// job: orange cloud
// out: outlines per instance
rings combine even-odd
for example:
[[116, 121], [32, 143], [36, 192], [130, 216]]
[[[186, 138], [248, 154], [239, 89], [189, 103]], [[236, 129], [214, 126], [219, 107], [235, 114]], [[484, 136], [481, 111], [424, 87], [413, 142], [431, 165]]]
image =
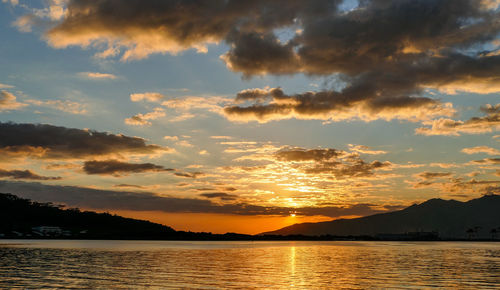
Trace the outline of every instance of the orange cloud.
[[15, 86], [0, 83], [0, 89], [7, 89], [12, 88]]
[[130, 97], [131, 101], [136, 102], [138, 102], [144, 100], [151, 102], [157, 102], [165, 98], [166, 96], [156, 92], [146, 92], [144, 93], [139, 93], [131, 94]]
[[95, 79], [99, 80], [110, 79], [112, 80], [117, 79], [117, 76], [113, 74], [108, 73], [90, 72], [81, 72], [80, 75], [90, 79]]
[[0, 112], [4, 111], [17, 110], [27, 106], [27, 104], [17, 102], [17, 97], [7, 91], [1, 89], [0, 94]]
[[500, 155], [500, 150], [486, 146], [475, 146], [477, 147], [465, 148], [460, 151], [467, 154], [471, 154], [484, 153], [490, 155]]
[[75, 102], [68, 100], [46, 100], [48, 101], [35, 100], [31, 99], [33, 100], [27, 100], [26, 102], [36, 106], [45, 107], [58, 110], [61, 111], [72, 114], [80, 115], [84, 115], [88, 113], [87, 108], [86, 110], [86, 105]]
[[500, 130], [500, 104], [493, 106], [489, 104], [480, 109], [487, 114], [483, 117], [475, 117], [465, 121], [457, 121], [450, 119], [440, 119], [424, 122], [423, 125], [429, 125], [432, 127], [425, 127], [417, 128], [414, 133], [429, 136], [435, 135], [454, 136], [459, 136], [463, 133], [470, 134], [476, 134], [487, 133]]
[[155, 108], [153, 112], [151, 112], [144, 114], [138, 114], [126, 119], [125, 118], [125, 123], [129, 125], [142, 126], [150, 126], [153, 124], [148, 120], [155, 120], [166, 115], [163, 109], [161, 108]]
[[387, 154], [387, 151], [379, 150], [371, 150], [370, 147], [362, 145], [360, 145], [348, 144], [350, 150], [356, 152], [364, 154], [373, 155]]

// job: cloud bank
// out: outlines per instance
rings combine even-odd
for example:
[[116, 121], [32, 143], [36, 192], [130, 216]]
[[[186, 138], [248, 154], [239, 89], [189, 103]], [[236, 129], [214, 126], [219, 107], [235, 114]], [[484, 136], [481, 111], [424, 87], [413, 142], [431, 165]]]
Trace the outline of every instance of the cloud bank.
[[38, 180], [58, 180], [63, 179], [60, 177], [52, 177], [42, 176], [32, 172], [33, 171], [27, 170], [8, 170], [0, 169], [0, 178], [8, 178], [17, 179]]
[[84, 172], [88, 174], [113, 175], [121, 175], [131, 173], [156, 172], [167, 171], [171, 171], [174, 169], [164, 168], [163, 166], [157, 165], [150, 163], [139, 163], [141, 164], [123, 162], [116, 160], [112, 160], [98, 161], [95, 160], [91, 161], [85, 161], [83, 168]]
[[[367, 121], [376, 119], [421, 121], [440, 116], [450, 117], [454, 111], [450, 105], [424, 96], [425, 90], [432, 89], [451, 94], [461, 91], [486, 94], [500, 92], [500, 49], [498, 39], [500, 29], [498, 3], [494, 1], [462, 0], [361, 0], [354, 9], [347, 11], [340, 8], [341, 0], [296, 1], [274, 0], [241, 1], [237, 0], [191, 1], [174, 0], [170, 1], [110, 0], [91, 1], [69, 0], [44, 36], [50, 45], [57, 48], [75, 46], [100, 48], [99, 57], [119, 57], [124, 61], [145, 58], [154, 53], [166, 53], [175, 54], [188, 49], [206, 52], [208, 44], [225, 42], [229, 48], [221, 57], [230, 70], [241, 73], [246, 77], [265, 74], [288, 75], [299, 73], [332, 77], [343, 85], [338, 89], [299, 93], [286, 95], [279, 88], [245, 99], [251, 104], [226, 106], [224, 113], [230, 120], [263, 122], [292, 118], [329, 120], [334, 121], [357, 118]], [[281, 37], [277, 31], [288, 31], [288, 39]], [[23, 19], [41, 17], [38, 15], [26, 15]]]
[[0, 154], [7, 156], [15, 156], [51, 159], [78, 159], [92, 157], [104, 157], [112, 155], [147, 155], [170, 152], [170, 148], [146, 144], [146, 140], [138, 137], [130, 137], [125, 135], [63, 127], [44, 124], [34, 124], [0, 123]]
[[[332, 217], [359, 215], [368, 215], [396, 209], [392, 207], [379, 207], [369, 204], [356, 204], [340, 206], [312, 207], [295, 208], [287, 207], [267, 207], [242, 203], [219, 204], [211, 201], [215, 196], [208, 196], [208, 199], [185, 198], [179, 198], [149, 193], [137, 193], [133, 192], [101, 190], [72, 186], [45, 185], [40, 183], [32, 182], [6, 181], [0, 180], [0, 191], [14, 194], [41, 202], [63, 203], [71, 207], [78, 207], [97, 210], [122, 210], [145, 211], [157, 211], [179, 213], [205, 213], [251, 215], [275, 215], [288, 216], [292, 212], [301, 215], [322, 215]], [[219, 193], [217, 197], [223, 197]]]

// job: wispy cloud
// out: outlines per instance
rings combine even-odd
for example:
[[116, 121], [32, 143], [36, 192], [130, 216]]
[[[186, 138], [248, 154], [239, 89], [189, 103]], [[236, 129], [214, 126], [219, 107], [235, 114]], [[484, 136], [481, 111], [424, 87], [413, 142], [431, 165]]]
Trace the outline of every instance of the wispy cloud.
[[102, 80], [114, 80], [118, 78], [116, 75], [108, 73], [92, 72], [82, 72], [78, 74], [81, 76], [89, 79]]
[[369, 147], [368, 146], [360, 145], [348, 144], [349, 148], [350, 151], [357, 152], [363, 154], [374, 155], [387, 154], [387, 151], [379, 150], [373, 150]]
[[179, 137], [177, 136], [164, 136], [164, 139], [170, 141], [178, 141], [179, 139]]
[[0, 89], [5, 89], [14, 88], [14, 86], [0, 83]]
[[211, 139], [222, 140], [230, 140], [234, 137], [228, 136], [210, 136]]
[[467, 154], [473, 154], [484, 153], [490, 155], [500, 155], [500, 150], [486, 146], [475, 146], [477, 147], [465, 148], [460, 151]]
[[153, 124], [148, 120], [155, 120], [159, 118], [163, 117], [166, 115], [164, 110], [161, 108], [155, 108], [154, 111], [144, 114], [138, 114], [126, 119], [125, 118], [125, 123], [129, 125], [142, 126], [150, 126]]
[[143, 100], [151, 102], [158, 102], [165, 98], [166, 98], [166, 96], [162, 94], [155, 92], [146, 92], [144, 93], [139, 93], [131, 94], [130, 97], [131, 101], [136, 102], [143, 101]]
[[15, 6], [19, 4], [19, 0], [2, 0], [2, 3], [9, 3], [13, 6]]
[[88, 113], [87, 109], [85, 104], [80, 103], [68, 100], [46, 100], [46, 101], [30, 99], [25, 101], [32, 105], [43, 107], [46, 107], [57, 110], [72, 114], [80, 115], [84, 115]]
[[180, 140], [182, 141], [177, 141], [175, 144], [179, 146], [186, 147], [193, 147], [195, 146], [188, 141], [186, 140]]

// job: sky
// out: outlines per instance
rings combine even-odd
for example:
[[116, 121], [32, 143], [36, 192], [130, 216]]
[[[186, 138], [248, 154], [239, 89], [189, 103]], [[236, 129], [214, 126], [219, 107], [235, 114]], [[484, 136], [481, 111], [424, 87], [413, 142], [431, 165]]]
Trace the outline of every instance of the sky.
[[433, 198], [467, 200], [500, 192], [500, 0], [320, 0], [316, 1], [164, 0], [44, 0], [40, 1], [2, 0], [0, 6], [0, 191], [40, 201], [159, 222], [177, 229], [218, 233], [233, 232], [255, 234], [298, 223], [357, 217], [397, 210]]

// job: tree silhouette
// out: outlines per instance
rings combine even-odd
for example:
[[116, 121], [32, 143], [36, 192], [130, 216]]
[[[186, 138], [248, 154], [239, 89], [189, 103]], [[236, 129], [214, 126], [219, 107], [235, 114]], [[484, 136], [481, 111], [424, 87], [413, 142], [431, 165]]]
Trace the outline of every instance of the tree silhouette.
[[475, 234], [474, 228], [470, 228], [466, 230], [467, 235], [469, 240], [473, 238], [474, 236], [474, 232]]
[[497, 231], [498, 233], [497, 229], [493, 228], [493, 230], [492, 228], [490, 232], [491, 234], [491, 239], [494, 240], [497, 238]]

